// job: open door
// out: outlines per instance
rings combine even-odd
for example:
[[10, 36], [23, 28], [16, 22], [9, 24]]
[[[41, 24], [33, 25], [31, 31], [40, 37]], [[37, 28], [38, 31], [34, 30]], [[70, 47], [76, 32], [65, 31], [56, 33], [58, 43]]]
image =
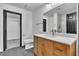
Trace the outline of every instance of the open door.
[[[3, 10], [3, 50], [4, 52], [7, 48], [7, 44], [8, 34], [7, 36], [8, 32], [8, 26], [7, 28], [8, 24], [8, 15], [12, 15], [11, 16], [15, 15], [19, 16], [19, 26], [20, 24], [19, 29], [20, 36], [19, 34], [20, 39], [19, 37], [20, 41], [20, 45], [19, 43], [20, 48], [22, 45], [22, 14], [20, 13], [15, 12], [6, 10]], [[14, 17], [15, 19], [15, 16]], [[14, 25], [15, 25], [15, 24], [14, 23]], [[16, 28], [15, 27], [15, 29], [16, 29]], [[15, 34], [15, 36], [16, 36], [16, 35]]]
[[77, 16], [76, 18], [76, 12], [69, 14], [67, 14], [67, 23], [66, 27], [67, 29], [67, 33], [71, 33], [76, 34], [77, 32], [76, 27], [77, 29], [76, 25], [77, 19], [76, 20]]

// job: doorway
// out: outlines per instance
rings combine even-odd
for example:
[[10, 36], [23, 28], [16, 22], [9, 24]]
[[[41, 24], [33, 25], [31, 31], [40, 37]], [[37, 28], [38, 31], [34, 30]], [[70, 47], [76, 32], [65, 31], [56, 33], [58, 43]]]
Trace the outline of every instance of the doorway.
[[[5, 51], [7, 49], [7, 39], [8, 39], [8, 35], [7, 34], [8, 34], [8, 15], [10, 14], [10, 15], [12, 15], [13, 18], [13, 15], [16, 15], [19, 16], [19, 38], [20, 40], [19, 41], [21, 42], [19, 44], [20, 47], [22, 46], [22, 14], [21, 13], [13, 12], [13, 11], [9, 11], [9, 10], [3, 10], [3, 51]], [[12, 15], [12, 14], [14, 14]], [[17, 29], [15, 28], [15, 29]], [[14, 17], [15, 18], [15, 17]]]
[[76, 20], [77, 22], [76, 16], [76, 12], [68, 14], [67, 15], [67, 22], [65, 23], [67, 23], [66, 27], [67, 29], [67, 33], [71, 33], [76, 34], [77, 32], [76, 27], [77, 29]]

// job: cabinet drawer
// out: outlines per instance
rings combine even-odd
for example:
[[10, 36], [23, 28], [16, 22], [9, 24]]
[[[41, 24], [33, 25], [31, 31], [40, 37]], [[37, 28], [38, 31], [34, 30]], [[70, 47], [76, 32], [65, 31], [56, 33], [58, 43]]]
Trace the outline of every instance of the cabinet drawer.
[[44, 42], [44, 49], [45, 47], [44, 52], [44, 56], [53, 56], [53, 42], [49, 40], [46, 39]]
[[39, 46], [43, 46], [44, 43], [44, 39], [42, 38], [38, 38], [38, 43], [37, 41], [38, 45]]
[[66, 51], [67, 53], [66, 45], [60, 43], [54, 42], [54, 55], [62, 56], [66, 56], [67, 55]]

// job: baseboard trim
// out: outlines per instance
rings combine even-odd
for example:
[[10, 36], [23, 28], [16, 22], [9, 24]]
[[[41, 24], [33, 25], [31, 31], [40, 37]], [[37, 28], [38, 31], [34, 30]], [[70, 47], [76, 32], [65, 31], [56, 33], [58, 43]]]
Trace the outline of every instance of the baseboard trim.
[[2, 50], [0, 50], [0, 53], [4, 51]]
[[22, 48], [25, 48], [25, 45], [23, 45]]

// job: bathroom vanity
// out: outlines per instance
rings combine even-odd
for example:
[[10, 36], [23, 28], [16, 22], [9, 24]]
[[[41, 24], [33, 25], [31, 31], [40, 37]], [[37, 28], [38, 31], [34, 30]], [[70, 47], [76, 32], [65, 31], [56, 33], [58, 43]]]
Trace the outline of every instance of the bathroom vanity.
[[75, 56], [76, 54], [76, 39], [78, 38], [72, 37], [74, 38], [62, 36], [56, 35], [52, 36], [54, 35], [44, 34], [35, 34], [34, 37], [34, 51], [33, 49], [34, 55], [39, 56]]

